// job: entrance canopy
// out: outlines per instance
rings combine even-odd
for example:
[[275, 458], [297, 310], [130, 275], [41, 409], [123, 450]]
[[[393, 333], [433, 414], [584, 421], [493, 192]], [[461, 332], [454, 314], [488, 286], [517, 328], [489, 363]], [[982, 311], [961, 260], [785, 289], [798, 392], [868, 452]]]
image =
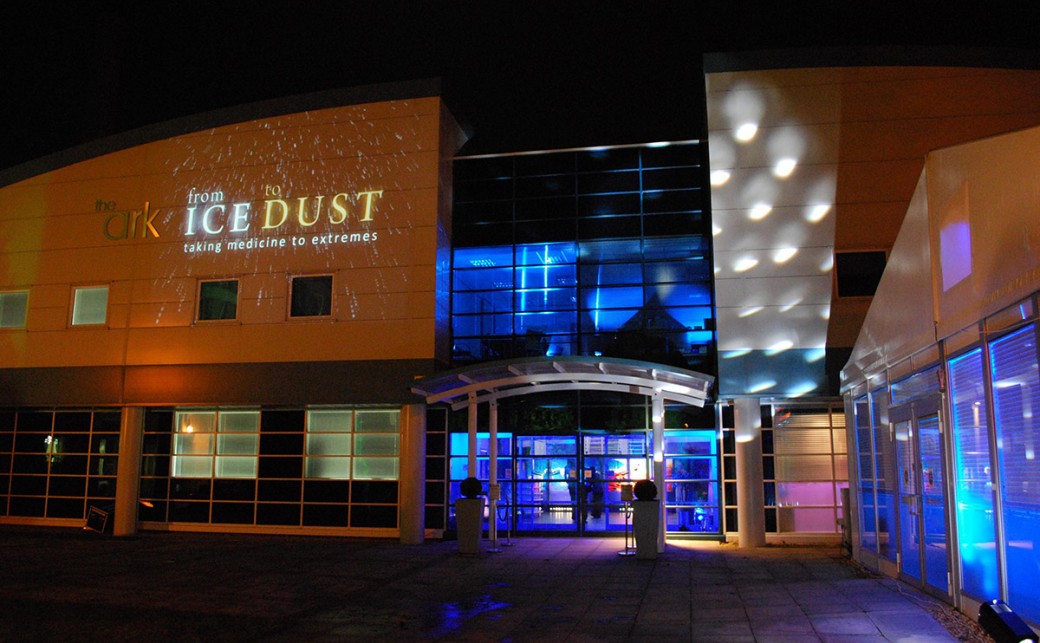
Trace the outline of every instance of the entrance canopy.
[[714, 377], [693, 371], [644, 361], [598, 357], [568, 356], [553, 358], [541, 357], [481, 363], [477, 365], [428, 376], [416, 383], [411, 390], [425, 398], [428, 404], [446, 401], [455, 411], [465, 407], [473, 394], [477, 403], [494, 401], [506, 397], [564, 390], [604, 390], [656, 397], [700, 407], [709, 399]]

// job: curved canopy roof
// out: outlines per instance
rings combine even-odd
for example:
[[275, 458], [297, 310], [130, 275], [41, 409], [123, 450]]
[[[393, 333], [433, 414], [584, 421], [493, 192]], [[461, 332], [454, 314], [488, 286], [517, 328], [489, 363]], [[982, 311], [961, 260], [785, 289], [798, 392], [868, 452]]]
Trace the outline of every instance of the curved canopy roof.
[[570, 356], [553, 358], [541, 357], [490, 362], [436, 374], [420, 379], [410, 390], [423, 396], [428, 404], [446, 402], [456, 410], [467, 406], [471, 392], [478, 403], [513, 396], [561, 390], [605, 390], [651, 396], [658, 394], [669, 400], [702, 407], [709, 398], [714, 378], [697, 372], [655, 363], [615, 358]]

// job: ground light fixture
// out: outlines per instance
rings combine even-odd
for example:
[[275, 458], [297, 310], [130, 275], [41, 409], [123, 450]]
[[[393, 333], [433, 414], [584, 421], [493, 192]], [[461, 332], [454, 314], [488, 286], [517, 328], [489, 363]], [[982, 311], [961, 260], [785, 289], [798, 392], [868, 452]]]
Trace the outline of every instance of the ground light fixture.
[[995, 599], [981, 605], [978, 622], [988, 635], [992, 637], [996, 643], [1025, 643], [1038, 641], [1038, 636], [1003, 600]]

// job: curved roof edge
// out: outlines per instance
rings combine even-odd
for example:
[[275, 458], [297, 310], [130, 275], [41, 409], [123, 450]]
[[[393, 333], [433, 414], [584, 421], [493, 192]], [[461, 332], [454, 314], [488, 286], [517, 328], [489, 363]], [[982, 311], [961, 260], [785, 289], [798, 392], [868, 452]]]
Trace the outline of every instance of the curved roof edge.
[[428, 404], [444, 402], [456, 409], [466, 406], [472, 394], [478, 403], [513, 396], [561, 390], [605, 390], [650, 396], [658, 394], [670, 400], [702, 407], [710, 400], [715, 377], [686, 369], [650, 362], [616, 358], [575, 356], [554, 358], [539, 357], [488, 362], [431, 375], [418, 380], [411, 388], [413, 393], [423, 396]]
[[115, 152], [173, 137], [227, 125], [300, 112], [334, 107], [412, 98], [423, 98], [442, 95], [442, 85], [440, 79], [431, 78], [417, 80], [359, 86], [294, 95], [248, 103], [200, 113], [157, 123], [126, 131], [53, 153], [0, 171], [0, 188], [72, 164]]

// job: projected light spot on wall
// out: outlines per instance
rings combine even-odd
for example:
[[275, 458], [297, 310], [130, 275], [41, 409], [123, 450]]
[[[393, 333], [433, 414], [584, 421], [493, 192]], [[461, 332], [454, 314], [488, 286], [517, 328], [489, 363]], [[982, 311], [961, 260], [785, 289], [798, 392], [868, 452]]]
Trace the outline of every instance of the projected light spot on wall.
[[785, 100], [785, 91], [800, 91], [795, 87], [763, 86], [759, 77], [745, 82], [738, 73], [708, 74], [708, 103], [710, 174], [728, 179], [711, 182], [713, 226], [721, 231], [713, 236], [718, 269], [715, 273], [720, 353], [719, 389], [721, 395], [805, 395], [812, 391], [822, 392], [826, 383], [825, 362], [820, 356], [826, 341], [832, 283], [836, 170], [834, 165], [840, 133], [833, 127], [828, 115], [841, 113], [837, 97], [815, 103], [811, 112], [793, 112], [799, 100]]

